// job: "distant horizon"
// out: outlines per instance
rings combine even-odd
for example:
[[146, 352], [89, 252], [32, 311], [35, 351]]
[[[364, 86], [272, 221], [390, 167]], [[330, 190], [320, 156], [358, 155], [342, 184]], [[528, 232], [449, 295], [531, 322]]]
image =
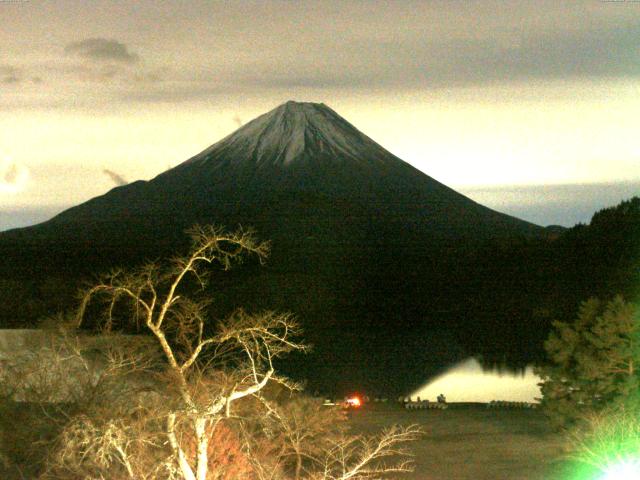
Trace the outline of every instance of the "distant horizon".
[[[604, 208], [612, 207], [635, 196], [640, 196], [640, 181], [584, 184], [532, 185], [504, 185], [461, 187], [446, 185], [480, 204], [492, 209], [544, 227], [556, 225], [570, 228], [580, 223], [588, 225], [593, 214]], [[48, 205], [37, 207], [26, 207], [0, 210], [0, 232], [16, 228], [28, 227], [47, 221], [63, 211], [78, 204]]]

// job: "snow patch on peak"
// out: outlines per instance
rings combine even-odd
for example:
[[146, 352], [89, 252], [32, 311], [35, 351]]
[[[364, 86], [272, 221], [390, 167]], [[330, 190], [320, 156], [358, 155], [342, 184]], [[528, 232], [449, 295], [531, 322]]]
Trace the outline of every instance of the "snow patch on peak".
[[305, 103], [289, 101], [255, 120], [229, 138], [230, 142], [245, 144], [247, 139], [252, 145], [253, 158], [260, 164], [264, 160], [283, 165], [289, 165], [305, 154], [318, 151], [323, 153], [357, 155], [357, 150], [353, 144], [354, 140], [362, 141], [359, 132], [330, 109], [323, 104]]
[[299, 162], [318, 161], [324, 159], [347, 160], [370, 163], [375, 163], [395, 157], [362, 133], [325, 104], [317, 103], [289, 101], [251, 121], [189, 161], [203, 162], [214, 161], [218, 157], [233, 158], [234, 163], [253, 163], [257, 166], [276, 165], [285, 167]]

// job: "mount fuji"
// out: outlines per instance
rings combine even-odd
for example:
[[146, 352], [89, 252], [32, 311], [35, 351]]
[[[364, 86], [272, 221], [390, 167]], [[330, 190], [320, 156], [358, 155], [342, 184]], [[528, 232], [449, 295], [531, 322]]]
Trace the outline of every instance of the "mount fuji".
[[[398, 239], [409, 236], [421, 242], [422, 237], [459, 239], [463, 237], [475, 239], [514, 235], [541, 236], [543, 229], [527, 222], [488, 209], [447, 187], [401, 160], [373, 141], [324, 104], [304, 103], [289, 101], [252, 121], [190, 159], [148, 181], [139, 181], [115, 188], [103, 195], [71, 208], [37, 226], [14, 230], [3, 234], [30, 243], [52, 236], [67, 242], [98, 245], [109, 250], [130, 243], [121, 234], [123, 224], [137, 232], [138, 243], [158, 241], [157, 234], [166, 239], [166, 228], [178, 233], [194, 223], [241, 224], [254, 226], [263, 235], [276, 240], [283, 227], [288, 231], [295, 225], [302, 230], [300, 239], [312, 236], [324, 227], [330, 227], [331, 237], [350, 225], [385, 231], [391, 224]], [[169, 233], [170, 244], [176, 235]]]
[[[487, 245], [508, 245], [545, 238], [546, 229], [485, 207], [447, 187], [388, 152], [324, 104], [288, 102], [257, 118], [192, 158], [148, 181], [137, 181], [75, 206], [39, 225], [0, 233], [0, 254], [4, 255], [4, 275], [79, 277], [92, 272], [170, 254], [185, 246], [184, 230], [196, 223], [253, 227], [259, 238], [272, 240], [273, 252], [267, 269], [250, 268], [223, 289], [219, 299], [222, 306], [246, 305], [290, 310], [299, 315], [317, 352], [292, 370], [323, 379], [319, 384], [333, 384], [336, 376], [349, 385], [387, 385], [389, 368], [402, 373], [400, 384], [419, 384], [425, 380], [426, 351], [435, 362], [461, 358], [495, 334], [495, 325], [515, 320], [495, 317], [496, 305], [481, 304], [487, 281], [495, 288], [510, 288], [520, 273], [506, 260], [507, 272], [491, 265]], [[497, 342], [506, 348], [527, 348], [530, 339], [509, 322], [506, 338]], [[403, 365], [407, 354], [423, 360], [421, 365]], [[361, 372], [364, 364], [380, 367], [373, 374]], [[475, 334], [470, 336], [468, 326], [474, 322]]]

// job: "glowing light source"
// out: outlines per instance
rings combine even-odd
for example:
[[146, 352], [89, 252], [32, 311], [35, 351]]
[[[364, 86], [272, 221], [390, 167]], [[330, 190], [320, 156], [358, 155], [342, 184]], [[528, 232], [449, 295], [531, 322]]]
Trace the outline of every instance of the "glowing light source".
[[356, 396], [352, 397], [347, 398], [346, 403], [348, 407], [356, 407], [356, 408], [361, 406], [361, 400]]
[[635, 459], [631, 460], [626, 460], [616, 463], [605, 469], [604, 474], [597, 479], [600, 480], [636, 480], [640, 479], [640, 459]]

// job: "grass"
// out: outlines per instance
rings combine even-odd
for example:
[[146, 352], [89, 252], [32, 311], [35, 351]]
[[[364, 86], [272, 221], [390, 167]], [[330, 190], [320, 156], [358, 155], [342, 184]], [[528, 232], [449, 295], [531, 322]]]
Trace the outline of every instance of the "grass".
[[561, 435], [553, 432], [543, 414], [537, 410], [486, 409], [484, 405], [452, 405], [446, 410], [426, 410], [408, 411], [395, 404], [370, 404], [350, 413], [353, 432], [373, 435], [382, 428], [395, 424], [419, 424], [425, 432], [423, 438], [411, 444], [410, 448], [415, 456], [416, 471], [401, 478], [410, 480], [562, 480], [567, 478], [566, 465], [563, 459], [564, 442]]
[[[486, 409], [483, 405], [452, 405], [446, 410], [428, 410], [408, 411], [396, 404], [369, 404], [349, 412], [351, 426], [354, 433], [375, 434], [385, 427], [395, 424], [419, 424], [426, 433], [421, 439], [408, 445], [413, 453], [416, 466], [415, 472], [397, 478], [413, 480], [572, 480], [577, 478], [575, 468], [563, 459], [565, 441], [561, 435], [553, 432], [543, 414], [537, 410]], [[3, 431], [8, 437], [0, 438], [5, 447], [17, 447], [43, 439], [42, 432], [36, 433], [34, 428], [16, 428]], [[0, 461], [0, 476], [1, 480], [32, 478], [30, 470], [35, 470], [35, 463], [22, 472], [4, 470]], [[13, 419], [14, 423], [28, 425], [20, 416], [26, 415], [25, 405], [10, 411], [4, 411], [4, 419]], [[29, 465], [34, 460], [27, 458], [15, 458], [20, 464]]]

